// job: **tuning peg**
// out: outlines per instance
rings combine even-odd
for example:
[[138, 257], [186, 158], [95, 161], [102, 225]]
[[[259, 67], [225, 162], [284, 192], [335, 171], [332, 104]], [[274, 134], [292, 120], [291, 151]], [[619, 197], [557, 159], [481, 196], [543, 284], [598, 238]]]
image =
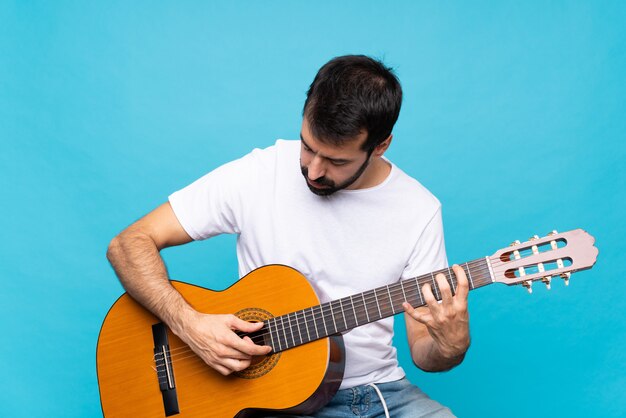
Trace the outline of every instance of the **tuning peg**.
[[537, 239], [539, 239], [538, 235], [535, 235], [531, 237], [530, 236], [529, 241], [539, 240]]
[[560, 277], [563, 279], [566, 286], [569, 286], [569, 280], [571, 276], [571, 272], [564, 272], [566, 273], [561, 273]]
[[551, 276], [547, 276], [543, 278], [542, 281], [546, 286], [547, 290], [550, 290], [551, 288], [551, 281], [552, 277]]
[[522, 284], [527, 290], [529, 294], [532, 294], [532, 282], [531, 280], [527, 280], [527, 281], [522, 282]]
[[521, 244], [520, 240], [516, 240], [510, 244], [510, 246], [514, 246], [520, 244]]
[[554, 230], [549, 233], [548, 232], [548, 236], [554, 235], [558, 234], [557, 230]]

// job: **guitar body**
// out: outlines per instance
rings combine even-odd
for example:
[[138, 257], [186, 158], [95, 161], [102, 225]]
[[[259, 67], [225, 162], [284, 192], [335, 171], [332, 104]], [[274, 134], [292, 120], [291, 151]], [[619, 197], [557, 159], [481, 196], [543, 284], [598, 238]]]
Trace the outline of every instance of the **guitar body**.
[[[343, 375], [344, 357], [343, 342], [340, 335], [324, 338], [284, 351], [256, 359], [249, 368], [239, 373], [223, 376], [208, 366], [168, 329], [164, 328], [168, 342], [172, 369], [158, 371], [155, 362], [155, 339], [152, 326], [162, 322], [125, 294], [113, 305], [103, 323], [97, 347], [97, 369], [102, 409], [105, 417], [166, 417], [165, 401], [159, 384], [166, 380], [174, 383], [177, 408], [178, 412], [169, 412], [169, 416], [192, 417], [251, 417], [262, 411], [274, 411], [307, 414], [325, 405], [338, 389]], [[179, 282], [172, 282], [175, 287], [192, 306], [200, 312], [220, 314], [231, 313], [249, 321], [263, 320], [319, 304], [319, 300], [305, 277], [295, 270], [286, 266], [272, 265], [255, 270], [224, 291], [218, 292]]]

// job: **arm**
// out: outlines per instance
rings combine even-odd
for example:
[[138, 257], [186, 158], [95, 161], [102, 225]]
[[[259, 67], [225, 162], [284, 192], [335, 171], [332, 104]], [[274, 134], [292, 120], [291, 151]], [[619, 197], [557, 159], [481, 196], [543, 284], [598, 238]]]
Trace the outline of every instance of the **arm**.
[[252, 356], [267, 354], [272, 348], [265, 346], [257, 346], [248, 337], [241, 339], [232, 330], [250, 332], [260, 329], [263, 323], [250, 323], [239, 319], [233, 315], [218, 315], [204, 314], [194, 310], [174, 288], [170, 283], [165, 265], [159, 253], [161, 249], [190, 242], [192, 238], [187, 234], [178, 221], [169, 203], [165, 203], [130, 226], [112, 240], [107, 251], [107, 256], [123, 286], [132, 297], [162, 320], [209, 365], [224, 375], [249, 367]]
[[438, 303], [433, 294], [429, 284], [423, 285], [422, 290], [427, 306], [415, 309], [408, 303], [404, 303], [408, 341], [413, 361], [421, 370], [434, 372], [448, 370], [461, 363], [470, 344], [469, 323], [469, 316], [467, 308], [468, 282], [462, 267], [454, 265], [453, 269], [458, 282], [457, 293], [453, 296], [447, 280], [442, 274], [435, 276], [442, 296], [442, 302]]

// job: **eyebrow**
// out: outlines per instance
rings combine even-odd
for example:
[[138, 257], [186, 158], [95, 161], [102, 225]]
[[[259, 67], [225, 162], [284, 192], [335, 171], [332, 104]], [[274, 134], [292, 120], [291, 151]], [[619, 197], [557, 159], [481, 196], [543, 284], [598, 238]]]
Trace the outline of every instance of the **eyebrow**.
[[[333, 158], [327, 157], [322, 155], [323, 158], [332, 162], [337, 163], [349, 163], [353, 161], [352, 159]], [[302, 133], [300, 133], [300, 138], [303, 144], [308, 148], [312, 150], [312, 149], [303, 138]]]

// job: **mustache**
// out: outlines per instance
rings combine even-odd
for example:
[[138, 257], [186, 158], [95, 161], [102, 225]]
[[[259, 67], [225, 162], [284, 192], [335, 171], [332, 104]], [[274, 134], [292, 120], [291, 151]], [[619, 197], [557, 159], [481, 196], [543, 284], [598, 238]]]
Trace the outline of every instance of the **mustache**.
[[[313, 180], [316, 183], [320, 185], [332, 187], [335, 187], [335, 182], [323, 176]], [[306, 167], [301, 166], [301, 171], [303, 175], [307, 178], [309, 178], [308, 175], [308, 168]]]

